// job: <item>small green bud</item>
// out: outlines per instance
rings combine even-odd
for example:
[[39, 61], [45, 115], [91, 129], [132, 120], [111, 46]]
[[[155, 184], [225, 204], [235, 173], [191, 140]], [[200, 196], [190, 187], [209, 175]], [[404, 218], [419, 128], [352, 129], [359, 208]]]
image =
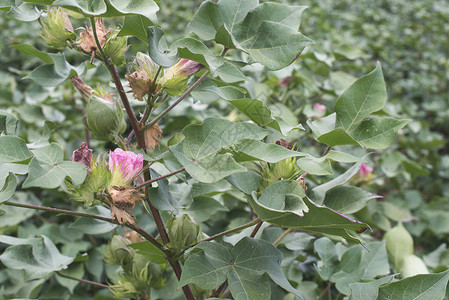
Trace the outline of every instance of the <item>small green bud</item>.
[[84, 121], [86, 126], [98, 139], [106, 141], [115, 141], [118, 135], [123, 129], [123, 114], [119, 107], [115, 107], [115, 105], [111, 102], [103, 99], [97, 96], [93, 95], [89, 100], [86, 106], [85, 117]]
[[149, 260], [144, 256], [140, 254], [135, 254], [132, 262], [131, 271], [128, 277], [138, 291], [142, 291], [147, 289], [151, 287], [157, 290], [163, 288], [165, 285], [165, 280], [162, 275], [162, 266], [158, 264], [154, 263]]
[[116, 29], [109, 39], [106, 42], [104, 49], [105, 54], [112, 59], [112, 61], [116, 66], [120, 66], [124, 64], [125, 60], [124, 54], [128, 48], [127, 43], [127, 38], [123, 36], [117, 36], [120, 30]]
[[180, 250], [184, 249], [193, 244], [196, 240], [200, 231], [199, 229], [199, 225], [191, 219], [189, 215], [183, 214], [182, 216], [178, 217], [171, 216], [167, 224], [168, 235], [170, 240], [169, 246], [174, 249]]
[[44, 21], [42, 22], [43, 28], [42, 38], [46, 41], [47, 46], [52, 47], [58, 49], [64, 49], [67, 45], [67, 40], [75, 40], [76, 36], [70, 21], [68, 17], [62, 8], [57, 8], [48, 10], [48, 18], [47, 22]]
[[133, 260], [133, 257], [136, 255], [134, 250], [126, 245], [130, 244], [129, 240], [119, 235], [114, 235], [110, 241], [108, 247], [107, 253], [105, 255], [105, 260], [108, 264], [115, 265], [121, 265], [124, 269], [128, 268]]
[[120, 276], [120, 280], [112, 285], [110, 286], [110, 290], [114, 297], [119, 298], [126, 298], [139, 299], [139, 293], [130, 279], [124, 276]]
[[262, 179], [259, 184], [259, 191], [261, 192], [271, 184], [280, 180], [289, 180], [293, 178], [298, 174], [298, 170], [296, 164], [296, 158], [288, 158], [275, 163], [268, 163], [263, 165], [261, 172]]
[[179, 95], [183, 93], [187, 88], [187, 81], [189, 77], [197, 72], [204, 67], [203, 65], [197, 62], [191, 60], [185, 59], [181, 59], [178, 63], [171, 67], [160, 80], [158, 83], [160, 84], [161, 88], [165, 89], [168, 95], [173, 96]]

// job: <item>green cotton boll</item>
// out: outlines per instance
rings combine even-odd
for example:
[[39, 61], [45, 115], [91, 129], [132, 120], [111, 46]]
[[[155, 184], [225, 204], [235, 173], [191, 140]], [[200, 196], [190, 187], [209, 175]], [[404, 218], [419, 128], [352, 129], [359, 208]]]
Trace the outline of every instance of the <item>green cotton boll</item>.
[[259, 184], [259, 191], [261, 192], [270, 185], [278, 181], [283, 180], [289, 180], [293, 178], [297, 175], [299, 170], [296, 165], [296, 158], [286, 158], [276, 163], [272, 163], [268, 164], [268, 163], [262, 165], [262, 170], [260, 174], [263, 177]]
[[119, 235], [114, 235], [110, 241], [108, 245], [108, 249], [105, 255], [105, 260], [108, 264], [115, 265], [121, 265], [125, 270], [130, 266], [134, 256], [136, 255], [134, 250], [127, 245], [131, 244], [129, 240]]
[[115, 107], [112, 103], [97, 96], [92, 96], [89, 100], [86, 108], [84, 121], [86, 126], [97, 139], [105, 141], [116, 141], [118, 134], [121, 133], [124, 128], [127, 129], [123, 125], [123, 115], [120, 109]]
[[192, 220], [189, 215], [183, 214], [182, 216], [178, 217], [171, 216], [167, 224], [168, 235], [170, 240], [169, 246], [174, 249], [181, 250], [186, 248], [193, 244], [197, 239], [199, 232], [199, 224]]
[[125, 53], [128, 48], [127, 43], [127, 37], [121, 36], [117, 36], [119, 32], [118, 28], [105, 43], [104, 49], [103, 49], [106, 55], [107, 56], [111, 58], [113, 63], [117, 66], [120, 66], [124, 64], [125, 60]]

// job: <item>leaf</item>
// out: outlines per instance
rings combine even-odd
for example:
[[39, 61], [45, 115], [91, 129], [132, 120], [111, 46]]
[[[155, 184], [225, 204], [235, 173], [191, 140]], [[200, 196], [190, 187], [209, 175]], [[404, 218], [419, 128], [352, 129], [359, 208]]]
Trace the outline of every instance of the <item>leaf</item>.
[[76, 0], [57, 0], [53, 2], [53, 6], [61, 6], [74, 11], [79, 12], [87, 16], [100, 16], [106, 13], [107, 9], [106, 4], [104, 0], [86, 0], [82, 1]]
[[[167, 210], [173, 212], [177, 212], [180, 207], [181, 207], [179, 203], [175, 200], [173, 198], [170, 192], [167, 179], [157, 180], [158, 187], [149, 187], [149, 196], [153, 204], [157, 209], [162, 210]], [[161, 175], [154, 170], [150, 169], [152, 179], [160, 176]]]
[[10, 48], [13, 48], [18, 50], [22, 54], [36, 57], [42, 60], [44, 63], [49, 64], [53, 64], [53, 60], [51, 56], [45, 52], [40, 51], [33, 46], [28, 44], [18, 44], [16, 45], [11, 45]]
[[333, 175], [332, 168], [329, 160], [325, 157], [316, 158], [311, 155], [306, 155], [306, 157], [298, 159], [297, 162], [298, 166], [305, 172], [309, 174], [318, 175], [318, 176], [329, 175]]
[[0, 133], [2, 132], [6, 134], [6, 135], [13, 134], [15, 133], [18, 123], [18, 119], [12, 114], [4, 110], [0, 110]]
[[386, 247], [388, 252], [392, 259], [397, 270], [401, 268], [404, 258], [408, 256], [413, 254], [413, 239], [406, 229], [403, 226], [399, 221], [398, 225], [391, 229], [384, 235], [384, 239], [386, 242]]
[[345, 172], [339, 176], [331, 180], [312, 189], [313, 194], [314, 198], [313, 197], [314, 202], [320, 205], [323, 203], [327, 191], [333, 188], [344, 184], [356, 174], [360, 168], [361, 164], [362, 163], [356, 163]]
[[[176, 52], [173, 53], [168, 50], [168, 47], [161, 48], [161, 40], [164, 33], [159, 27], [153, 26], [147, 27], [147, 35], [149, 42], [149, 54], [151, 58], [154, 62], [160, 66], [167, 68], [172, 66], [178, 61], [178, 57]], [[163, 40], [165, 45], [165, 40]]]
[[190, 175], [199, 181], [204, 182], [211, 183], [235, 173], [247, 170], [235, 162], [230, 153], [220, 154], [218, 153], [222, 148], [227, 147], [239, 140], [247, 138], [260, 139], [267, 135], [267, 131], [253, 124], [245, 123], [230, 122], [226, 120], [214, 118], [208, 118], [200, 125], [188, 125], [181, 133], [186, 137], [182, 142], [170, 147], [170, 150]]
[[326, 207], [319, 206], [312, 202], [306, 197], [300, 183], [293, 181], [283, 180], [272, 184], [265, 190], [259, 199], [255, 198], [257, 193], [253, 192], [253, 197], [248, 197], [248, 202], [260, 218], [268, 223], [282, 227], [286, 227], [306, 231], [324, 234], [328, 234], [340, 236], [353, 241], [358, 242], [356, 238], [349, 234], [347, 230], [360, 231], [364, 231], [369, 227], [361, 222], [353, 220]]
[[159, 249], [150, 242], [149, 241], [146, 241], [142, 242], [130, 244], [128, 246], [136, 250], [140, 254], [144, 256], [151, 261], [155, 263], [162, 264], [168, 262], [165, 258], [165, 254]]
[[348, 132], [354, 129], [369, 115], [383, 108], [386, 102], [387, 97], [385, 84], [380, 63], [377, 63], [376, 67], [373, 71], [354, 82], [337, 100], [335, 106], [335, 110], [337, 114], [336, 126], [341, 128]]
[[143, 42], [148, 44], [147, 28], [154, 24], [150, 20], [140, 15], [130, 15], [125, 17], [123, 26], [117, 36], [134, 36]]
[[444, 272], [435, 274], [416, 275], [412, 277], [406, 278], [399, 281], [380, 286], [378, 299], [392, 300], [395, 299], [411, 299], [416, 300], [435, 299], [435, 300], [444, 298], [446, 294], [446, 288], [449, 278], [449, 269]]
[[393, 144], [396, 138], [396, 132], [402, 128], [410, 122], [410, 120], [401, 120], [390, 118], [368, 117], [359, 124], [355, 129], [350, 132], [350, 135], [362, 146], [367, 148], [376, 149], [384, 149]]
[[[233, 149], [234, 151], [243, 153], [248, 156], [250, 156], [254, 160], [258, 160], [265, 161], [271, 163], [275, 163], [287, 158], [305, 156], [305, 154], [297, 151], [293, 151], [279, 145], [273, 144], [267, 144], [260, 141], [252, 140], [248, 139], [244, 139], [236, 143]], [[238, 152], [236, 155], [238, 156]]]
[[347, 214], [355, 213], [365, 207], [368, 200], [375, 198], [381, 198], [383, 197], [369, 192], [357, 187], [353, 186], [338, 186], [334, 188], [327, 191], [323, 204], [328, 207], [342, 213]]
[[379, 299], [378, 296], [378, 288], [382, 285], [390, 282], [394, 279], [394, 275], [390, 275], [381, 278], [374, 281], [361, 283], [359, 282], [349, 284], [351, 291], [350, 296], [348, 300], [375, 300]]
[[6, 244], [11, 245], [0, 255], [0, 259], [5, 266], [12, 269], [20, 270], [24, 270], [27, 278], [29, 280], [45, 277], [55, 271], [61, 270], [67, 267], [74, 259], [73, 257], [69, 257], [61, 254], [51, 240], [44, 236], [36, 238], [22, 239], [1, 235], [0, 238], [0, 242]]
[[204, 289], [214, 289], [227, 279], [233, 298], [237, 300], [246, 299], [270, 299], [271, 293], [268, 280], [268, 276], [276, 283], [286, 290], [303, 299], [302, 294], [291, 286], [281, 271], [280, 267], [280, 263], [282, 259], [282, 253], [269, 243], [262, 240], [255, 240], [248, 237], [244, 237], [229, 251], [222, 245], [211, 242], [204, 242], [195, 247], [204, 251], [192, 254], [186, 261], [180, 281], [179, 286], [181, 286], [192, 283]]
[[309, 120], [307, 123], [313, 132], [317, 140], [330, 146], [343, 145], [359, 145], [363, 147], [374, 149], [384, 149], [390, 146], [394, 141], [396, 137], [396, 132], [407, 124], [411, 120], [400, 120], [392, 118], [370, 116], [371, 114], [380, 110], [385, 106], [387, 94], [381, 67], [379, 62], [373, 71], [357, 80], [337, 99], [335, 107], [336, 113], [314, 121]]
[[[85, 273], [83, 263], [79, 262], [71, 264], [67, 269], [64, 269], [59, 272], [63, 274], [74, 278], [78, 278], [82, 279]], [[73, 295], [75, 287], [81, 282], [79, 281], [62, 277], [63, 276], [56, 275], [56, 279], [59, 284], [67, 288], [72, 295]]]
[[71, 229], [76, 230], [82, 233], [91, 235], [104, 234], [110, 232], [115, 229], [118, 225], [107, 222], [95, 219], [87, 218], [79, 218], [68, 226]]
[[220, 211], [229, 211], [229, 209], [225, 206], [216, 200], [212, 197], [204, 196], [194, 197], [194, 202], [187, 210], [188, 214], [192, 216], [195, 221], [200, 222], [204, 222], [208, 220], [216, 213]]
[[261, 179], [261, 177], [258, 173], [250, 171], [246, 171], [248, 172], [236, 173], [231, 175], [225, 178], [227, 181], [235, 187], [242, 192], [246, 194], [251, 195], [253, 191], [257, 191], [258, 186]]
[[0, 136], [0, 162], [21, 162], [26, 160], [32, 157], [32, 153], [28, 149], [26, 145], [25, 141], [20, 138], [13, 136]]
[[117, 10], [121, 15], [126, 15], [133, 14], [139, 15], [145, 17], [154, 23], [157, 23], [157, 16], [156, 14], [159, 10], [159, 6], [152, 0], [109, 0], [111, 6]]
[[63, 183], [66, 177], [70, 177], [73, 181], [73, 185], [78, 185], [84, 182], [84, 180], [87, 175], [86, 167], [81, 163], [70, 161], [64, 161], [62, 149], [56, 144], [52, 144], [47, 146], [34, 150], [35, 157], [31, 161], [29, 165], [29, 174], [23, 184], [23, 188], [36, 187], [49, 188], [49, 189], [58, 187]]
[[259, 6], [257, 0], [246, 1], [242, 0], [221, 0], [216, 4], [209, 1], [204, 1], [187, 27], [204, 40], [212, 40], [221, 43], [229, 48], [236, 48], [248, 53], [252, 59], [272, 70], [284, 68], [296, 58], [305, 46], [312, 43], [310, 39], [297, 32], [301, 15], [305, 7], [301, 6], [291, 6], [274, 3], [264, 3]]
[[12, 197], [14, 193], [17, 186], [17, 181], [16, 177], [13, 173], [9, 172], [9, 174], [6, 179], [6, 181], [0, 190], [0, 203], [6, 201]]
[[7, 15], [15, 19], [20, 21], [27, 22], [33, 21], [39, 18], [41, 14], [41, 11], [34, 5], [30, 3], [23, 3], [17, 6], [11, 6], [11, 8]]

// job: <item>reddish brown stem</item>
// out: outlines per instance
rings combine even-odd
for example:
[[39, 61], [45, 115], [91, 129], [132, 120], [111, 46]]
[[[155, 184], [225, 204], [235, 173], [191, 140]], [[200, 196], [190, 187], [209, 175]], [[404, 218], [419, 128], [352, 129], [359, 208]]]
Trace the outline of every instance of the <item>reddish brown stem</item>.
[[184, 166], [183, 168], [177, 170], [172, 172], [165, 175], [160, 176], [149, 180], [144, 182], [134, 188], [139, 189], [145, 186], [154, 182], [171, 176], [181, 172], [185, 170]]

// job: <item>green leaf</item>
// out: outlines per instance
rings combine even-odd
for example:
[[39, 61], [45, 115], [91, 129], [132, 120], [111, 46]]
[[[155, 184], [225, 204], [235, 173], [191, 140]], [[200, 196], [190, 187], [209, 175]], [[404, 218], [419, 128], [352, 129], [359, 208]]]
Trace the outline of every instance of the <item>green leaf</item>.
[[337, 99], [335, 107], [336, 113], [314, 121], [309, 120], [307, 123], [313, 132], [317, 140], [330, 146], [343, 145], [359, 145], [363, 147], [375, 149], [383, 149], [389, 147], [394, 141], [396, 137], [396, 132], [407, 124], [411, 120], [400, 120], [392, 118], [378, 117], [371, 116], [371, 114], [380, 110], [384, 107], [387, 97], [385, 83], [379, 62], [375, 69], [370, 73], [358, 79]]
[[144, 256], [151, 261], [155, 263], [162, 264], [167, 262], [168, 261], [164, 258], [165, 254], [159, 249], [150, 242], [149, 241], [146, 241], [142, 242], [130, 244], [128, 246], [136, 250], [140, 254]]
[[18, 119], [12, 114], [4, 110], [0, 110], [0, 133], [2, 132], [6, 134], [6, 135], [13, 134], [14, 134], [17, 128], [18, 123]]
[[[68, 268], [60, 271], [62, 274], [76, 278], [82, 279], [85, 273], [83, 263], [77, 262], [79, 263], [76, 263], [70, 264]], [[81, 282], [79, 281], [62, 277], [58, 275], [56, 275], [56, 279], [58, 283], [67, 288], [72, 295], [73, 295], [75, 287]]]
[[[152, 203], [157, 209], [162, 210], [167, 210], [172, 212], [176, 212], [180, 208], [180, 204], [175, 200], [173, 198], [170, 192], [167, 179], [163, 179], [157, 181], [158, 187], [149, 187], [149, 196], [151, 200], [152, 198]], [[152, 169], [150, 169], [152, 179], [160, 176], [161, 175]]]
[[305, 7], [301, 6], [290, 6], [274, 3], [264, 3], [259, 6], [257, 0], [246, 1], [240, 0], [222, 0], [215, 4], [209, 1], [204, 1], [187, 27], [204, 40], [214, 40], [230, 48], [236, 48], [248, 53], [252, 59], [272, 70], [284, 68], [296, 58], [305, 46], [312, 43], [310, 39], [297, 32], [301, 15]]
[[147, 28], [154, 24], [150, 20], [140, 15], [130, 15], [125, 17], [123, 26], [117, 36], [134, 36], [143, 42], [148, 44]]
[[61, 270], [67, 267], [74, 259], [73, 257], [69, 257], [61, 254], [51, 240], [44, 236], [36, 238], [24, 239], [16, 238], [2, 235], [0, 238], [0, 243], [11, 245], [0, 255], [0, 259], [5, 266], [12, 269], [20, 270], [24, 270], [27, 278], [29, 280], [45, 277], [55, 271]]
[[257, 191], [258, 186], [261, 179], [261, 177], [258, 173], [250, 171], [246, 171], [248, 172], [236, 173], [231, 175], [225, 178], [227, 181], [239, 190], [246, 194], [251, 195], [253, 191]]
[[13, 173], [9, 172], [9, 174], [6, 179], [6, 181], [0, 190], [0, 203], [6, 201], [12, 197], [14, 193], [17, 186], [17, 181], [16, 177]]
[[116, 228], [117, 226], [116, 224], [112, 224], [108, 222], [95, 219], [87, 218], [79, 218], [74, 222], [69, 225], [70, 230], [71, 229], [76, 230], [82, 233], [91, 235], [104, 234], [110, 232]]
[[[271, 163], [275, 163], [287, 158], [305, 156], [305, 154], [297, 151], [293, 151], [279, 145], [273, 144], [267, 144], [256, 140], [244, 139], [236, 143], [233, 149], [234, 151], [243, 153], [248, 156], [252, 157], [254, 160], [258, 160], [265, 161]], [[238, 156], [238, 152], [236, 155]]]
[[332, 168], [329, 160], [325, 157], [323, 157], [317, 158], [310, 155], [306, 155], [306, 157], [297, 160], [297, 163], [301, 170], [310, 174], [321, 176], [326, 175], [333, 175]]
[[154, 23], [157, 23], [157, 16], [156, 14], [159, 10], [159, 6], [152, 0], [109, 0], [111, 6], [117, 10], [121, 15], [136, 14], [145, 17], [150, 20]]
[[349, 87], [337, 100], [335, 106], [335, 110], [337, 114], [336, 126], [343, 128], [347, 133], [354, 129], [369, 115], [383, 108], [386, 102], [387, 97], [385, 84], [380, 63], [377, 63], [376, 68], [368, 74], [360, 78]]
[[56, 144], [53, 144], [34, 150], [35, 158], [32, 159], [29, 165], [29, 174], [22, 186], [25, 188], [34, 187], [50, 188], [49, 189], [58, 187], [62, 184], [66, 177], [70, 177], [73, 181], [73, 185], [78, 185], [84, 182], [85, 177], [87, 176], [87, 172], [86, 168], [82, 163], [70, 161], [64, 161], [62, 149]]
[[361, 122], [355, 129], [350, 132], [350, 135], [362, 146], [367, 148], [376, 149], [383, 149], [393, 144], [396, 138], [396, 132], [402, 128], [410, 122], [410, 120], [401, 120], [390, 118], [368, 117]]
[[378, 299], [392, 300], [397, 299], [412, 299], [416, 300], [435, 299], [435, 300], [444, 298], [446, 294], [446, 289], [449, 278], [449, 270], [441, 273], [433, 274], [418, 275], [403, 279], [399, 281], [380, 286]]
[[239, 140], [247, 138], [262, 139], [269, 132], [253, 124], [245, 123], [230, 122], [226, 120], [214, 118], [208, 118], [200, 125], [188, 125], [181, 133], [186, 137], [182, 142], [170, 147], [170, 150], [190, 175], [199, 181], [204, 182], [211, 183], [237, 172], [242, 172], [246, 170], [245, 168], [235, 162], [230, 153], [220, 154], [218, 153], [221, 149], [229, 146]]
[[320, 205], [323, 204], [325, 197], [327, 191], [333, 188], [344, 184], [356, 174], [360, 168], [361, 164], [362, 163], [356, 163], [342, 174], [339, 176], [331, 180], [312, 189], [312, 190], [314, 197], [313, 196], [314, 203], [316, 203]]
[[338, 186], [334, 188], [327, 191], [323, 204], [324, 205], [337, 211], [346, 214], [350, 214], [356, 212], [365, 207], [368, 200], [375, 198], [382, 198], [381, 196], [368, 192], [360, 188], [353, 186]]
[[406, 229], [403, 227], [402, 223], [399, 222], [397, 226], [391, 229], [384, 235], [384, 239], [386, 242], [386, 246], [388, 253], [391, 257], [397, 270], [401, 268], [404, 258], [408, 256], [413, 254], [413, 239]]
[[[161, 40], [164, 33], [159, 27], [153, 26], [147, 27], [147, 35], [149, 42], [149, 54], [151, 58], [154, 62], [160, 66], [167, 68], [172, 66], [178, 61], [178, 57], [176, 52], [173, 53], [168, 50], [168, 47], [161, 47]], [[164, 43], [162, 44], [166, 44], [164, 39]]]
[[319, 206], [312, 202], [305, 196], [304, 191], [300, 184], [296, 181], [291, 181], [283, 180], [272, 184], [265, 189], [261, 197], [257, 200], [255, 192], [252, 197], [247, 198], [249, 203], [259, 217], [263, 220], [274, 225], [323, 234], [328, 234], [340, 236], [350, 240], [358, 242], [356, 238], [349, 234], [347, 230], [358, 231], [364, 231], [369, 227], [361, 222], [353, 220], [334, 211], [328, 208]]
[[78, 0], [57, 0], [53, 2], [53, 6], [61, 6], [74, 11], [79, 12], [87, 16], [99, 16], [105, 14], [107, 10], [106, 4], [104, 0], [86, 0], [82, 1]]
[[21, 162], [26, 160], [32, 157], [32, 153], [28, 149], [26, 145], [25, 141], [20, 138], [13, 136], [0, 136], [0, 162]]
[[12, 6], [10, 10], [7, 14], [9, 16], [15, 19], [20, 21], [27, 22], [33, 21], [39, 18], [41, 14], [41, 11], [34, 5], [30, 3], [23, 3], [17, 6]]
[[271, 292], [268, 280], [268, 276], [276, 283], [286, 290], [293, 293], [302, 299], [303, 297], [301, 293], [293, 288], [282, 273], [280, 267], [280, 263], [282, 259], [282, 253], [269, 243], [262, 240], [256, 240], [246, 237], [241, 240], [229, 251], [222, 245], [210, 242], [204, 242], [195, 247], [204, 251], [192, 254], [186, 261], [180, 281], [179, 286], [193, 283], [203, 289], [212, 289], [217, 287], [227, 279], [233, 298], [237, 300], [250, 299], [270, 299]]
[[53, 60], [51, 56], [45, 52], [40, 51], [35, 48], [34, 46], [27, 44], [19, 44], [15, 45], [11, 45], [10, 48], [13, 48], [18, 50], [22, 54], [36, 57], [42, 60], [44, 63], [49, 64], [53, 64]]
[[349, 284], [351, 292], [350, 296], [348, 300], [374, 300], [381, 299], [378, 296], [378, 292], [379, 286], [390, 282], [394, 279], [394, 275], [390, 275], [381, 278], [374, 281], [361, 283], [359, 282]]
[[187, 210], [188, 214], [192, 216], [195, 221], [200, 222], [204, 222], [208, 220], [216, 213], [220, 211], [229, 211], [229, 209], [225, 206], [212, 197], [204, 196], [194, 197], [194, 201], [192, 204]]

